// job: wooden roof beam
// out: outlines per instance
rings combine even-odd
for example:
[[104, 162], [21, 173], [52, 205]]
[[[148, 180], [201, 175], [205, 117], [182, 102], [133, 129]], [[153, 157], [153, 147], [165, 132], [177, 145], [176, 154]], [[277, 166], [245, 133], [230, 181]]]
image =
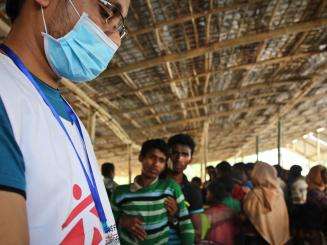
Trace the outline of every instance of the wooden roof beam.
[[[156, 27], [154, 31], [155, 35], [155, 39], [158, 46], [161, 52], [168, 53], [166, 52], [171, 53], [169, 49], [164, 43], [161, 39], [161, 38], [158, 27], [157, 29]], [[175, 83], [169, 83], [172, 93], [179, 99], [183, 98], [179, 89], [176, 85]], [[151, 0], [146, 0], [148, 10], [150, 13], [151, 19], [153, 24], [155, 25], [156, 22], [152, 7]], [[169, 80], [172, 80], [174, 78], [170, 62], [168, 62], [168, 61], [164, 63], [164, 66], [168, 74]], [[187, 112], [185, 109], [185, 105], [182, 103], [180, 104], [183, 111], [184, 118], [186, 118], [187, 114]]]
[[[263, 134], [268, 130], [275, 126], [276, 122], [285, 115], [293, 109], [311, 90], [311, 89], [319, 83], [320, 83], [326, 80], [326, 70], [327, 66], [327, 62], [326, 62], [320, 66], [315, 73], [315, 74], [311, 80], [305, 83], [304, 84], [299, 90], [295, 91], [293, 98], [287, 103], [279, 109], [279, 113], [278, 113], [270, 118], [268, 123], [262, 127], [258, 129], [257, 135], [261, 135]], [[246, 142], [242, 147], [242, 148], [246, 148], [251, 142]], [[240, 154], [240, 152], [237, 153]]]
[[[301, 45], [307, 36], [308, 36], [309, 32], [302, 32], [301, 34], [300, 32], [298, 39], [294, 45], [293, 46], [289, 53], [292, 54], [296, 52], [297, 50]], [[319, 17], [325, 8], [327, 4], [327, 1], [325, 0], [321, 0], [316, 12], [315, 15], [316, 18], [320, 18]], [[308, 4], [310, 4], [309, 1]]]
[[124, 72], [130, 72], [142, 69], [144, 69], [160, 65], [166, 62], [175, 62], [200, 56], [205, 54], [209, 52], [216, 52], [222, 49], [237, 46], [247, 45], [253, 43], [260, 42], [269, 39], [280, 37], [284, 35], [296, 34], [297, 33], [309, 31], [313, 29], [323, 27], [327, 25], [327, 18], [325, 19], [319, 19], [300, 23], [296, 23], [289, 26], [276, 29], [261, 33], [254, 34], [250, 34], [234, 39], [214, 42], [205, 47], [201, 47], [194, 49], [181, 53], [168, 54], [166, 55], [129, 64], [123, 67], [115, 68], [111, 68], [110, 71], [105, 71], [101, 76], [101, 78], [106, 78], [118, 75]]
[[148, 110], [153, 107], [162, 106], [169, 106], [180, 103], [182, 101], [183, 103], [187, 103], [197, 101], [206, 98], [206, 99], [211, 98], [231, 95], [235, 94], [240, 93], [250, 92], [254, 90], [260, 89], [277, 87], [285, 85], [289, 85], [291, 83], [303, 81], [308, 79], [309, 78], [299, 79], [295, 78], [297, 79], [292, 79], [277, 81], [269, 81], [258, 83], [252, 84], [239, 88], [233, 88], [220, 91], [217, 91], [197, 96], [191, 98], [187, 98], [176, 101], [165, 101], [164, 105], [162, 102], [153, 104], [145, 107], [131, 109], [124, 112], [122, 113], [135, 113], [142, 112]]
[[[250, 99], [260, 99], [275, 95], [277, 94], [273, 92], [268, 92], [266, 93], [261, 94], [250, 96], [249, 96], [237, 99], [224, 100], [214, 103], [213, 102], [206, 104], [198, 105], [200, 106], [187, 107], [186, 110], [191, 111], [191, 110], [195, 110], [199, 108], [203, 108], [209, 106], [209, 105], [216, 106], [222, 104], [228, 104], [232, 103], [236, 101]], [[177, 110], [173, 110], [162, 112], [161, 112], [151, 115], [144, 116], [139, 119], [145, 120], [156, 117], [160, 117], [166, 115], [170, 115], [180, 113], [184, 111], [180, 109], [175, 109]]]
[[[268, 43], [269, 40], [264, 40], [260, 45], [256, 53], [256, 59], [255, 57], [256, 62], [259, 62], [261, 57], [261, 56], [267, 47]], [[268, 30], [271, 30], [273, 26], [273, 21], [275, 17], [275, 15], [280, 5], [281, 1], [282, 0], [277, 0], [272, 12], [268, 26]], [[251, 67], [253, 68], [247, 70], [244, 75], [240, 83], [242, 85], [243, 83], [248, 81], [251, 73], [254, 70], [255, 66]]]
[[281, 63], [290, 62], [299, 59], [304, 58], [311, 57], [315, 55], [323, 54], [327, 53], [326, 51], [320, 51], [318, 52], [306, 52], [282, 57], [274, 58], [257, 62], [251, 63], [242, 64], [229, 67], [211, 70], [206, 71], [195, 75], [190, 75], [166, 81], [158, 81], [154, 82], [150, 85], [145, 86], [134, 90], [129, 91], [125, 91], [113, 93], [106, 92], [98, 94], [97, 97], [107, 97], [111, 99], [124, 95], [125, 96], [133, 94], [139, 92], [143, 92], [167, 86], [171, 83], [176, 83], [174, 84], [180, 83], [186, 80], [199, 79], [197, 78], [205, 77], [210, 74], [211, 75], [220, 74], [218, 73], [243, 69], [250, 69], [254, 66], [267, 66]]
[[[120, 76], [125, 83], [126, 84], [131, 88], [133, 89], [137, 89], [137, 85], [136, 84], [130, 77], [127, 73], [124, 73]], [[150, 104], [148, 100], [142, 92], [137, 92], [136, 95], [142, 102], [144, 105], [148, 106]], [[158, 123], [161, 123], [161, 120], [157, 117], [155, 117]], [[154, 109], [150, 109], [151, 113], [155, 114], [156, 113]]]
[[[198, 48], [199, 46], [199, 36], [198, 29], [197, 27], [195, 18], [192, 18], [191, 20], [192, 24], [194, 37], [195, 41], [195, 47]], [[198, 87], [193, 87], [194, 83], [191, 81], [190, 81], [187, 83], [190, 89], [191, 95], [193, 97], [200, 94], [197, 88]], [[189, 41], [188, 34], [185, 27], [186, 22], [185, 22], [182, 24], [184, 33], [184, 38], [187, 42], [187, 50], [189, 50], [191, 49]], [[193, 10], [192, 1], [190, 0], [188, 0], [189, 11], [190, 11], [191, 16], [193, 16]], [[200, 116], [200, 111], [198, 107], [196, 102], [194, 102], [193, 105], [195, 105], [196, 109], [196, 116]], [[197, 73], [194, 63], [192, 63], [193, 69], [192, 67], [192, 72], [193, 72], [195, 76]], [[199, 84], [199, 80], [197, 78], [196, 80], [196, 84]], [[194, 113], [193, 116], [194, 118]]]
[[[205, 32], [206, 42], [206, 46], [208, 46], [210, 42], [210, 37], [211, 19], [212, 15], [210, 13], [206, 18], [206, 27]], [[205, 56], [204, 64], [205, 70], [211, 70], [212, 68], [212, 62], [213, 54], [211, 53], [207, 53]], [[205, 78], [203, 93], [207, 93], [209, 82], [211, 76], [209, 73]], [[205, 114], [208, 114], [208, 109], [206, 105], [207, 104], [207, 100], [205, 98], [202, 103], [206, 106], [204, 108]], [[211, 10], [213, 6], [213, 0], [210, 0], [209, 6]]]
[[152, 127], [147, 127], [147, 130], [155, 130], [160, 129], [164, 127], [170, 127], [188, 123], [201, 122], [206, 120], [210, 121], [213, 120], [218, 117], [225, 117], [235, 113], [238, 113], [255, 111], [263, 109], [267, 109], [267, 108], [272, 105], [256, 105], [258, 106], [246, 107], [248, 108], [237, 109], [229, 111], [225, 111], [217, 112], [204, 116], [197, 117], [180, 120], [172, 121], [157, 125], [151, 126]]
[[175, 25], [190, 21], [192, 21], [192, 19], [198, 19], [198, 18], [214, 14], [216, 14], [224, 12], [236, 10], [250, 4], [253, 4], [261, 1], [255, 1], [251, 0], [245, 3], [238, 3], [223, 7], [219, 7], [205, 11], [204, 11], [190, 15], [185, 16], [181, 16], [177, 18], [160, 21], [154, 24], [154, 26], [150, 26], [134, 31], [129, 30], [129, 34], [130, 36], [134, 36], [148, 33], [152, 32], [154, 28], [158, 29], [164, 27], [164, 26]]
[[76, 85], [66, 79], [62, 79], [61, 81], [64, 86], [66, 87], [78, 96], [80, 97], [88, 104], [98, 112], [98, 116], [113, 132], [120, 140], [126, 144], [131, 144], [138, 148], [139, 146], [133, 142], [129, 136], [116, 120], [102, 107], [96, 102], [90, 98], [89, 98], [87, 94]]
[[[293, 126], [291, 127], [284, 127], [284, 131], [286, 135], [291, 133], [293, 134], [297, 132], [299, 133], [299, 132], [303, 134], [304, 131], [307, 131], [314, 127], [318, 128], [326, 122], [321, 122], [315, 123], [313, 118], [313, 122], [309, 121], [305, 122], [311, 126], [306, 127], [303, 126], [303, 123], [299, 122], [296, 117], [294, 120], [295, 122], [291, 121], [287, 121], [287, 124], [291, 124]], [[238, 128], [240, 133], [241, 132], [246, 131], [246, 133], [241, 133], [233, 134], [233, 136], [229, 136], [229, 138], [234, 139], [236, 138], [234, 137], [239, 137], [240, 135], [244, 138], [251, 135], [255, 135], [256, 134], [255, 129], [261, 126], [256, 124], [252, 124], [248, 126], [243, 126]], [[311, 119], [315, 116], [322, 118], [326, 118], [325, 117], [327, 110], [320, 110], [304, 117], [306, 118], [304, 119]], [[226, 138], [228, 134], [226, 129], [221, 133], [222, 128], [221, 127], [213, 126], [216, 130], [210, 133], [215, 133], [215, 131], [220, 132], [217, 136]], [[271, 134], [270, 132], [266, 132], [267, 134], [260, 135], [263, 139], [267, 138], [271, 138]], [[290, 130], [293, 128], [298, 126], [302, 126], [301, 130]], [[220, 142], [221, 141], [217, 142], [218, 147]], [[244, 140], [238, 140], [241, 142]]]

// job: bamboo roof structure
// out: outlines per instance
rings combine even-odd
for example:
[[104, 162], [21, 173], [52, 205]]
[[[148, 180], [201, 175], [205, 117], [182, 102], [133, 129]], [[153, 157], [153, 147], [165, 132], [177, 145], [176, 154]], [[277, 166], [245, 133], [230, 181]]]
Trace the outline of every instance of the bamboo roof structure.
[[[65, 98], [70, 102], [90, 132], [99, 162], [109, 161], [114, 162], [121, 174], [127, 174], [128, 151], [133, 153], [132, 162], [137, 161], [137, 155], [143, 141], [152, 138], [167, 138], [178, 133], [187, 133], [193, 136], [197, 144], [194, 162], [223, 160], [230, 157], [255, 153], [255, 137], [260, 136], [260, 150], [276, 148], [276, 126], [279, 119], [283, 124], [283, 145], [291, 144], [292, 140], [301, 136], [305, 133], [326, 126], [327, 114], [327, 0], [322, 0], [132, 0], [127, 20], [128, 35], [107, 70], [95, 80], [78, 86], [63, 78], [61, 89]], [[10, 23], [4, 12], [4, 0], [0, 6], [0, 36], [5, 37]]]

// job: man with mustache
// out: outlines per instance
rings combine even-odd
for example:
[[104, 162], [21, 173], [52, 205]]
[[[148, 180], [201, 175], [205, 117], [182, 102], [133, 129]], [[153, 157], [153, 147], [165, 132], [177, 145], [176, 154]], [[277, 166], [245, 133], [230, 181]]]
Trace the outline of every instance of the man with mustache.
[[[173, 180], [177, 182], [181, 188], [184, 195], [188, 210], [195, 229], [196, 239], [200, 236], [201, 232], [196, 225], [197, 224], [196, 220], [200, 217], [198, 214], [204, 212], [203, 205], [203, 201], [201, 192], [199, 189], [192, 186], [183, 172], [192, 161], [192, 159], [196, 144], [191, 136], [186, 134], [178, 134], [169, 138], [168, 142], [171, 152], [172, 169], [168, 169], [166, 174], [168, 178]], [[176, 219], [175, 225], [169, 227], [171, 228], [170, 235], [169, 244], [180, 244], [181, 237], [180, 231], [178, 228], [178, 222]]]

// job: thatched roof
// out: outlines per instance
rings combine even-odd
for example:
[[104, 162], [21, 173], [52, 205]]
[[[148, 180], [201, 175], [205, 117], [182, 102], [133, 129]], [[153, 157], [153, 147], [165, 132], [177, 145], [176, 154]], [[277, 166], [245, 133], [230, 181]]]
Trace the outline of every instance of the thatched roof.
[[128, 160], [128, 143], [133, 145], [135, 160], [140, 146], [145, 139], [162, 137], [166, 138], [174, 134], [184, 132], [193, 135], [198, 144], [195, 161], [203, 161], [203, 149], [207, 150], [206, 161], [215, 161], [242, 154], [253, 154], [255, 150], [255, 137], [260, 136], [260, 150], [276, 148], [276, 126], [279, 119], [282, 123], [283, 145], [289, 144], [293, 139], [318, 128], [326, 125], [327, 103], [327, 1], [323, 0], [274, 0], [270, 1], [204, 0], [132, 0], [127, 20], [129, 35], [122, 45], [110, 66], [98, 79], [87, 84], [76, 86], [65, 80], [62, 90], [91, 131], [94, 124], [89, 122], [96, 120], [94, 147], [100, 161], [109, 160], [124, 168]]

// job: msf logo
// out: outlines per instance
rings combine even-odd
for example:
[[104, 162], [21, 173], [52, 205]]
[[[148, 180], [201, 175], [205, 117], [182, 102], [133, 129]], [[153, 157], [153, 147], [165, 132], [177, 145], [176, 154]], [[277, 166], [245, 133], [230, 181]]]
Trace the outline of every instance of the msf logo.
[[[63, 240], [60, 244], [63, 245], [78, 245], [91, 244], [85, 241], [86, 239], [85, 230], [89, 231], [89, 230], [93, 229], [91, 243], [93, 245], [97, 245], [103, 240], [101, 233], [97, 227], [85, 227], [87, 224], [87, 222], [83, 221], [83, 217], [90, 215], [94, 216], [93, 218], [99, 219], [97, 211], [95, 207], [93, 199], [91, 194], [86, 197], [82, 200], [80, 200], [82, 195], [82, 191], [79, 185], [74, 184], [73, 189], [73, 196], [76, 201], [80, 201], [68, 216], [64, 223], [62, 225], [62, 230], [66, 230], [71, 223], [78, 220], [75, 225], [71, 228]], [[79, 216], [82, 212], [86, 213], [83, 216]], [[89, 209], [88, 212], [84, 210]], [[99, 223], [98, 221], [93, 223]]]

